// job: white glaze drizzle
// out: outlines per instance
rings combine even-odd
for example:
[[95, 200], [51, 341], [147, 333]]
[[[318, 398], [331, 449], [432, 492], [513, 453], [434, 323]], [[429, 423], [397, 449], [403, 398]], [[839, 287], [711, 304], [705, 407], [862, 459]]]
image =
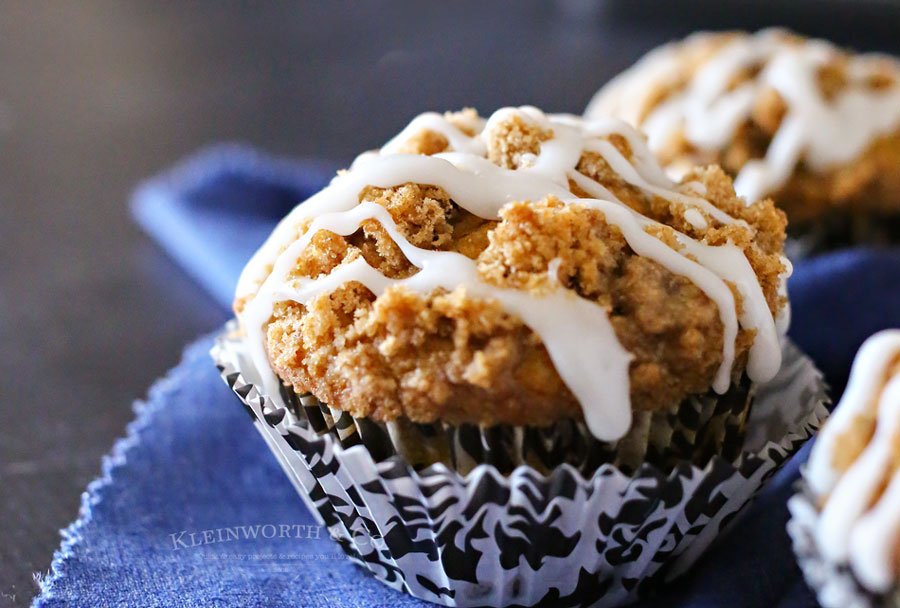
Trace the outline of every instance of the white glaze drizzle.
[[[645, 145], [639, 140], [636, 132], [631, 131], [627, 133], [627, 139], [641, 168], [647, 167], [653, 169], [644, 171], [642, 175], [608, 140], [596, 139], [585, 143], [584, 150], [599, 153], [615, 172], [628, 183], [644, 191], [673, 201], [677, 201], [695, 209], [704, 211], [722, 224], [738, 223], [747, 224], [741, 220], [737, 220], [705, 199], [694, 194], [690, 189], [684, 188], [680, 191], [675, 191], [672, 184], [649, 154]], [[591, 133], [599, 138], [615, 133], [622, 134], [621, 123], [613, 119], [596, 119], [591, 122]]]
[[[482, 155], [486, 152], [482, 139], [469, 136], [458, 127], [440, 114], [433, 112], [427, 112], [416, 116], [398, 135], [382, 146], [381, 154], [396, 154], [414, 136], [424, 130], [435, 132], [444, 136], [448, 141], [450, 147], [456, 151]], [[483, 130], [484, 120], [479, 118], [472, 121], [467, 126], [477, 132]]]
[[787, 281], [793, 272], [793, 265], [785, 255], [781, 255], [781, 260], [784, 270], [779, 276], [778, 296], [784, 302], [776, 317], [776, 333], [780, 336], [786, 335], [790, 326], [791, 318], [791, 306], [788, 298]]
[[[896, 551], [900, 537], [900, 471], [890, 471], [893, 447], [900, 439], [900, 374], [889, 377], [890, 369], [900, 356], [900, 330], [888, 330], [875, 335], [865, 342], [854, 361], [849, 382], [840, 403], [816, 441], [804, 474], [813, 492], [825, 501], [816, 530], [817, 542], [827, 559], [849, 564], [860, 581], [874, 591], [883, 592], [889, 589], [895, 580]], [[841, 440], [860, 417], [875, 418], [875, 431], [870, 441], [850, 467], [842, 473], [833, 467], [835, 452], [842, 449]], [[887, 486], [880, 498], [877, 494], [883, 485]]]
[[551, 284], [561, 284], [559, 277], [559, 271], [561, 267], [562, 263], [562, 259], [557, 257], [558, 258], [554, 258], [548, 262], [547, 276]]
[[702, 230], [706, 229], [708, 227], [708, 223], [702, 213], [693, 207], [684, 211], [684, 217], [695, 229]]
[[[693, 282], [717, 305], [724, 330], [722, 362], [712, 387], [720, 393], [728, 389], [738, 327], [756, 330], [747, 373], [755, 382], [772, 378], [780, 365], [780, 349], [776, 327], [753, 269], [740, 249], [732, 245], [710, 246], [675, 232], [681, 248], [678, 252], [644, 230], [655, 223], [618, 201], [607, 189], [574, 169], [585, 149], [596, 151], [631, 184], [650, 194], [678, 201], [707, 221], [707, 216], [721, 223], [739, 222], [696, 194], [697, 187], [678, 186], [667, 179], [635, 131], [617, 120], [585, 123], [573, 116], [548, 116], [532, 107], [499, 110], [485, 124], [481, 133], [470, 138], [439, 114], [428, 113], [402, 132], [407, 140], [424, 127], [446, 135], [452, 151], [430, 156], [389, 153], [401, 147], [406, 140], [398, 136], [380, 151], [361, 154], [347, 172], [335, 178], [329, 186], [290, 213], [243, 271], [237, 296], [249, 298], [240, 320], [247, 331], [251, 354], [269, 394], [277, 394], [277, 378], [267, 362], [264, 331], [277, 302], [290, 301], [305, 303], [316, 295], [330, 292], [348, 281], [360, 282], [377, 295], [392, 285], [402, 285], [423, 295], [440, 288], [452, 291], [459, 286], [474, 296], [496, 300], [509, 312], [516, 315], [541, 338], [562, 379], [582, 405], [589, 428], [601, 440], [619, 439], [631, 425], [628, 370], [632, 357], [618, 342], [604, 308], [560, 287], [541, 295], [489, 285], [479, 278], [475, 262], [457, 253], [422, 250], [412, 245], [400, 234], [386, 209], [374, 203], [359, 203], [359, 193], [367, 186], [387, 188], [407, 183], [429, 184], [444, 189], [459, 206], [483, 218], [498, 219], [500, 208], [509, 201], [536, 201], [548, 196], [600, 210], [610, 224], [618, 227], [632, 249]], [[405, 280], [392, 280], [382, 275], [360, 258], [340, 266], [329, 275], [313, 279], [286, 279], [313, 234], [322, 229], [343, 235], [353, 234], [365, 219], [377, 219], [419, 272]], [[484, 158], [492, 129], [514, 114], [553, 135], [516, 171], [501, 168]], [[627, 139], [635, 157], [630, 162], [600, 136], [618, 133]], [[577, 199], [569, 189], [571, 179], [597, 199]], [[744, 305], [739, 313], [726, 279], [741, 292]], [[315, 218], [307, 232], [298, 239], [297, 226], [304, 218]], [[548, 270], [556, 279], [553, 264]]]
[[[830, 100], [825, 99], [818, 83], [818, 71], [839, 53], [837, 48], [823, 40], [809, 40], [799, 44], [787, 41], [785, 31], [770, 28], [751, 35], [739, 35], [722, 46], [696, 72], [684, 88], [661, 103], [642, 119], [642, 114], [657, 87], [677, 84], [682, 48], [706, 44], [711, 34], [694, 35], [680, 44], [670, 44], [656, 49], [598, 91], [585, 112], [588, 118], [597, 115], [617, 116], [646, 131], [650, 149], [659, 153], [680, 130], [687, 141], [700, 150], [721, 151], [733, 139], [739, 127], [748, 120], [761, 93], [768, 88], [776, 90], [787, 105], [787, 112], [771, 142], [764, 158], [746, 163], [735, 179], [735, 191], [749, 202], [756, 201], [777, 190], [790, 176], [801, 160], [814, 171], [821, 172], [859, 157], [877, 137], [900, 127], [900, 81], [885, 90], [871, 90], [866, 80], [875, 73], [874, 63], [891, 61], [880, 55], [849, 55], [847, 87]], [[758, 76], [731, 90], [727, 88], [739, 71], [756, 65], [763, 66]]]

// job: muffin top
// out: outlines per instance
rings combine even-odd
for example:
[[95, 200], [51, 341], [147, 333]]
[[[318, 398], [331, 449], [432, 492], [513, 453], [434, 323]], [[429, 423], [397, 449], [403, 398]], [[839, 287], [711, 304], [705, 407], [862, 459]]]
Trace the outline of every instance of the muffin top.
[[769, 380], [780, 367], [779, 337], [788, 319], [784, 283], [791, 269], [783, 254], [785, 218], [768, 199], [749, 205], [735, 194], [730, 179], [716, 166], [688, 172], [679, 185], [667, 179], [639, 133], [620, 121], [545, 114], [533, 107], [502, 108], [485, 121], [472, 110], [446, 114], [424, 113], [379, 150], [362, 154], [325, 189], [291, 211], [248, 264], [241, 277], [234, 304], [252, 357], [269, 394], [277, 394], [277, 376], [300, 393], [310, 392], [323, 402], [357, 416], [387, 421], [405, 418], [420, 423], [546, 425], [562, 418], [582, 419], [601, 440], [616, 440], [629, 430], [633, 410], [672, 408], [690, 395], [725, 391], [744, 370], [753, 381]]
[[841, 563], [849, 563], [858, 580], [874, 592], [886, 592], [894, 585], [900, 572], [900, 403], [900, 329], [878, 333], [866, 341], [856, 356], [846, 390], [834, 413], [822, 430], [813, 448], [805, 474], [811, 489], [819, 500], [821, 515], [815, 532], [817, 543], [826, 558]]
[[651, 149], [674, 176], [695, 164], [718, 163], [734, 178], [736, 192], [751, 202], [770, 195], [786, 211], [792, 224], [805, 222], [839, 206], [900, 213], [900, 66], [896, 59], [874, 54], [851, 54], [821, 40], [808, 39], [783, 30], [771, 29], [752, 34], [738, 32], [697, 34], [654, 50], [601, 89], [588, 106], [586, 117], [616, 116], [646, 132]]

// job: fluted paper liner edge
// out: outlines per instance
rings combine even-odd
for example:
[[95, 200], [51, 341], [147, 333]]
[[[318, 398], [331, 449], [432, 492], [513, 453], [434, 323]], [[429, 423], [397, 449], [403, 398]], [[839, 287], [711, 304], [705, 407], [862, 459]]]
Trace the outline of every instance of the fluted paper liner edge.
[[777, 377], [758, 391], [740, 456], [731, 463], [716, 455], [702, 468], [683, 462], [668, 473], [644, 464], [631, 476], [606, 463], [587, 477], [566, 463], [545, 475], [524, 464], [503, 476], [494, 465], [480, 464], [464, 475], [439, 463], [417, 471], [397, 454], [377, 463], [362, 444], [345, 449], [330, 433], [318, 434], [288, 409], [280, 395], [262, 395], [257, 374], [232, 321], [219, 337], [211, 353], [222, 376], [252, 414], [256, 426], [307, 505], [351, 559], [392, 588], [447, 606], [528, 606], [543, 602], [558, 606], [617, 606], [652, 592], [660, 583], [685, 571], [778, 468], [809, 439], [827, 417], [825, 384], [812, 362], [789, 343], [785, 345], [785, 361]]

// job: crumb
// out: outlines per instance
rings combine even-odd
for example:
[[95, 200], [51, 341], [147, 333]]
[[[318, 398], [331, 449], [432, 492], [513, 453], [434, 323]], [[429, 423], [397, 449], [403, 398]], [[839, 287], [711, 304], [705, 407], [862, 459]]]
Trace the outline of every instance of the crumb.
[[509, 169], [517, 169], [528, 165], [527, 159], [529, 155], [536, 155], [540, 149], [540, 143], [549, 139], [553, 136], [552, 132], [545, 131], [528, 121], [518, 114], [514, 114], [509, 117], [494, 124], [487, 137], [488, 159], [499, 166]]

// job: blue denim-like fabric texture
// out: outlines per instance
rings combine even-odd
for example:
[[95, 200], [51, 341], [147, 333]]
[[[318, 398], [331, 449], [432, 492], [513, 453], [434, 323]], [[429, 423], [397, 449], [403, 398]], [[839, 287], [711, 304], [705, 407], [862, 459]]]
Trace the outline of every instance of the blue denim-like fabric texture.
[[[64, 540], [35, 604], [42, 607], [81, 606], [323, 606], [346, 607], [428, 605], [384, 587], [346, 559], [313, 520], [235, 398], [224, 386], [207, 354], [212, 340], [208, 337], [187, 348], [183, 361], [151, 389], [147, 401], [136, 404], [137, 418], [103, 463], [102, 476], [86, 490], [79, 519], [63, 532]], [[292, 161], [270, 157], [246, 147], [231, 145], [209, 149], [138, 187], [131, 204], [138, 223], [226, 308], [241, 268], [283, 214], [327, 183], [337, 165], [316, 161]], [[674, 583], [661, 598], [640, 604], [655, 607], [793, 607], [816, 606], [795, 564], [785, 526], [788, 517], [786, 503], [809, 449], [808, 444], [770, 483], [730, 530], [685, 577]], [[900, 323], [900, 250], [853, 249], [824, 255], [797, 264], [789, 286], [793, 307], [792, 338], [815, 360], [837, 391], [841, 390], [857, 347], [871, 333]]]
[[102, 464], [102, 476], [90, 484], [83, 497], [80, 518], [68, 528], [36, 605], [44, 608], [71, 607], [109, 608], [221, 606], [314, 606], [343, 608], [426, 605], [389, 589], [353, 565], [319, 527], [253, 427], [247, 413], [221, 379], [208, 354], [213, 340], [209, 336], [188, 347], [181, 363], [153, 386], [146, 401], [135, 404], [136, 419]]

